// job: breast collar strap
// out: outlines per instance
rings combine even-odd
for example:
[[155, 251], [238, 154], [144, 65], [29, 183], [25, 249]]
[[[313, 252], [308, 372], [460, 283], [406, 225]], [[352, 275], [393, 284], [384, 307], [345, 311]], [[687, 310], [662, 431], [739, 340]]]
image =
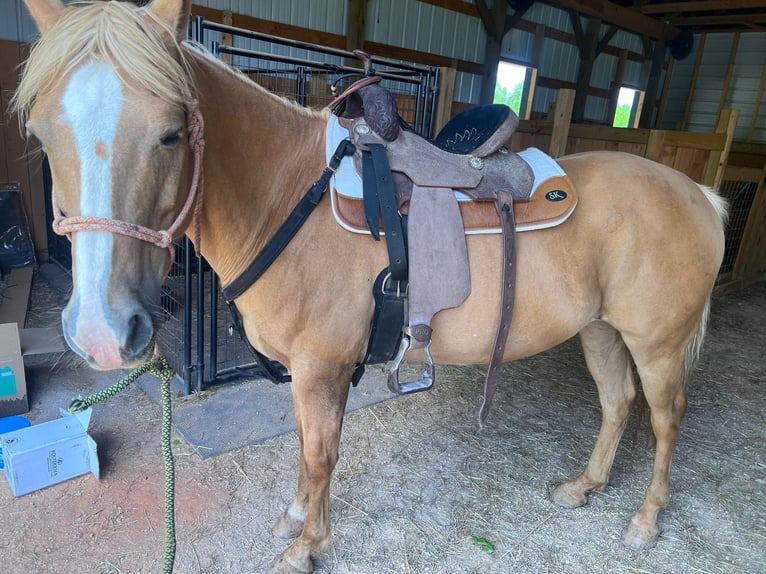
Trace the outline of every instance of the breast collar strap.
[[354, 155], [355, 147], [349, 139], [344, 139], [337, 147], [327, 167], [319, 178], [312, 186], [296, 206], [283, 224], [263, 249], [246, 269], [235, 279], [222, 289], [222, 293], [225, 300], [231, 302], [238, 298], [258, 280], [268, 269], [287, 246], [317, 206], [327, 190], [330, 179], [337, 169], [344, 157]]

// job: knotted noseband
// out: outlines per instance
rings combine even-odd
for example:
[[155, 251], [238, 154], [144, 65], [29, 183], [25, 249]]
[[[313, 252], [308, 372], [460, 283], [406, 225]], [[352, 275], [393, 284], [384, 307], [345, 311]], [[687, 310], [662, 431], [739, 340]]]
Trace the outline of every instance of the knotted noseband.
[[52, 192], [52, 206], [54, 218], [51, 227], [56, 234], [69, 236], [76, 231], [100, 231], [123, 235], [148, 242], [170, 251], [170, 264], [175, 260], [174, 238], [193, 206], [194, 236], [195, 249], [199, 254], [200, 244], [200, 217], [202, 208], [204, 181], [202, 170], [202, 163], [205, 144], [204, 139], [204, 121], [196, 98], [187, 102], [187, 128], [189, 145], [194, 158], [194, 169], [189, 193], [182, 209], [168, 230], [154, 230], [144, 226], [119, 220], [92, 216], [79, 216], [65, 217], [58, 206], [54, 195]]

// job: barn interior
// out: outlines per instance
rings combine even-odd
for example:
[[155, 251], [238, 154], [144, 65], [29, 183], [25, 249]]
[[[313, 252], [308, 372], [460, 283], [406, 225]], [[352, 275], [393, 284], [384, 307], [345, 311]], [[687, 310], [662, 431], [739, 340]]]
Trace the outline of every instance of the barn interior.
[[[544, 550], [571, 529], [597, 536], [586, 516], [565, 517], [543, 507], [549, 473], [569, 468], [563, 452], [529, 489], [524, 483], [511, 493], [486, 486], [487, 503], [500, 504], [504, 495], [531, 503], [517, 530], [507, 525], [513, 518], [482, 510], [484, 518], [458, 518], [421, 484], [414, 499], [399, 491], [373, 509], [353, 507], [344, 484], [332, 504], [341, 521], [340, 540], [318, 569], [325, 572], [478, 571], [751, 572], [763, 567], [766, 465], [763, 428], [757, 421], [762, 392], [766, 255], [766, 1], [746, 0], [472, 0], [268, 0], [264, 1], [198, 0], [193, 6], [188, 36], [269, 90], [319, 109], [333, 99], [330, 87], [346, 68], [360, 66], [349, 52], [356, 48], [389, 60], [385, 72], [408, 74], [388, 82], [403, 119], [431, 138], [459, 112], [492, 101], [512, 102], [521, 124], [506, 146], [514, 151], [536, 146], [554, 157], [590, 150], [621, 150], [663, 163], [716, 190], [730, 202], [725, 255], [716, 286], [710, 348], [703, 353], [701, 381], [691, 392], [692, 435], [679, 448], [688, 479], [675, 495], [696, 508], [685, 514], [677, 507], [668, 524], [671, 541], [660, 553], [625, 556], [594, 542], [595, 558], [585, 555], [582, 538], [572, 537], [581, 550]], [[264, 472], [264, 460], [294, 454], [296, 443], [289, 384], [274, 385], [264, 377], [270, 368], [237, 335], [211, 267], [195, 256], [188, 240], [179, 240], [172, 270], [163, 290], [161, 343], [174, 369], [174, 430], [189, 486], [182, 491], [192, 510], [180, 520], [186, 529], [180, 559], [184, 572], [245, 572], [275, 548], [265, 532], [255, 531], [239, 506], [259, 496], [290, 496], [278, 483], [293, 481], [289, 461]], [[44, 156], [7, 111], [24, 62], [38, 33], [21, 0], [0, 4], [0, 178], [1, 232], [12, 239], [1, 246], [0, 324], [12, 323], [41, 337], [25, 360], [30, 421], [50, 421], [73, 397], [106, 387], [126, 373], [93, 373], [65, 348], [59, 316], [71, 289], [71, 244], [51, 231], [51, 176]], [[350, 397], [350, 444], [358, 447], [376, 440], [369, 428], [406, 442], [408, 432], [425, 441], [432, 432], [444, 436], [443, 451], [463, 462], [401, 473], [408, 480], [476, 482], [463, 451], [485, 449], [469, 430], [479, 395], [473, 372], [456, 372], [434, 401], [391, 397], [382, 369], [371, 368]], [[546, 413], [507, 392], [497, 409], [510, 420], [489, 432], [487, 452], [494, 457], [519, 427], [528, 437], [539, 431], [539, 445], [547, 455], [556, 441], [577, 451], [577, 442], [591, 443], [599, 402], [586, 371], [577, 371], [578, 350], [572, 341], [562, 349], [507, 369], [511, 378], [537, 377], [536, 367], [551, 380], [540, 389], [527, 382], [517, 389], [557, 403], [557, 416], [576, 429], [571, 442], [551, 426], [524, 427], [517, 413], [522, 407], [542, 420]], [[89, 572], [147, 571], [161, 554], [159, 518], [150, 512], [139, 518], [84, 479], [57, 488], [64, 499], [91, 495], [105, 511], [69, 505], [53, 514], [58, 530], [73, 528], [83, 537]], [[117, 497], [127, 497], [123, 481], [158, 483], [156, 466], [160, 392], [155, 380], [146, 377], [136, 389], [95, 415], [95, 435], [103, 454], [106, 482]], [[10, 571], [77, 571], [70, 541], [38, 542], [26, 526], [13, 539], [21, 554]], [[3, 490], [0, 509], [30, 523], [42, 520], [39, 507], [55, 503], [56, 493], [49, 488], [19, 503]], [[636, 419], [631, 419], [620, 492], [633, 486], [624, 476], [648, 456]], [[620, 505], [607, 495], [596, 501], [596, 515], [616, 533]], [[462, 431], [451, 438], [440, 415], [451, 401], [471, 404], [456, 416]], [[381, 466], [413, 458], [402, 447], [366, 453]], [[418, 522], [392, 510], [389, 523], [383, 519], [398, 495], [427, 517]], [[406, 540], [396, 529], [405, 522], [435, 539], [434, 547]], [[498, 555], [476, 554], [472, 535], [497, 539]], [[353, 461], [344, 460], [346, 477], [373, 491], [381, 485], [362, 478]], [[133, 554], [115, 542], [140, 519]], [[500, 458], [493, 471], [509, 476], [522, 461]], [[204, 500], [213, 496], [229, 497], [230, 503], [205, 510]], [[528, 454], [529, 465], [543, 465], [541, 454]], [[473, 507], [457, 490], [446, 495]], [[689, 493], [695, 488], [704, 494], [696, 503]], [[715, 487], [700, 482], [707, 472]], [[718, 439], [705, 432], [716, 424]], [[385, 570], [377, 560], [388, 553]], [[228, 484], [213, 478], [228, 473]], [[434, 454], [417, 451], [432, 463]], [[363, 529], [351, 525], [362, 516]]]

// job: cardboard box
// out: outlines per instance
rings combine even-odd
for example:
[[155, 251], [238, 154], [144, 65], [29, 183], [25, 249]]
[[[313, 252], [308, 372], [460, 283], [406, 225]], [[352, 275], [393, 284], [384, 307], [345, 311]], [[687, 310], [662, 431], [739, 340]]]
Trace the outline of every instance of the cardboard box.
[[21, 350], [18, 326], [14, 323], [0, 324], [0, 417], [26, 413], [29, 409], [25, 374]]
[[0, 324], [0, 418], [13, 415], [23, 414], [29, 411], [27, 387], [23, 361], [24, 356], [64, 352], [65, 347], [60, 327], [18, 329], [16, 322]]
[[96, 443], [87, 433], [92, 409], [88, 409], [72, 414], [62, 408], [59, 419], [2, 434], [0, 440], [5, 468], [3, 470], [15, 496], [19, 496], [90, 472], [99, 479], [99, 466]]

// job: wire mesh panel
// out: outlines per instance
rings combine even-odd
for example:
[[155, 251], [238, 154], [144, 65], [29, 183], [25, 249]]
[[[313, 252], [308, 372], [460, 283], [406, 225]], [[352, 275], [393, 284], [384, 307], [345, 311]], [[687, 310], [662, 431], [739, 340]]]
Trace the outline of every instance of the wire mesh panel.
[[720, 276], [735, 271], [735, 265], [740, 254], [740, 248], [752, 206], [763, 177], [763, 172], [759, 170], [743, 170], [729, 169], [725, 174], [718, 193], [728, 201], [729, 209], [729, 218], [725, 230], [725, 248], [723, 261], [719, 272]]

